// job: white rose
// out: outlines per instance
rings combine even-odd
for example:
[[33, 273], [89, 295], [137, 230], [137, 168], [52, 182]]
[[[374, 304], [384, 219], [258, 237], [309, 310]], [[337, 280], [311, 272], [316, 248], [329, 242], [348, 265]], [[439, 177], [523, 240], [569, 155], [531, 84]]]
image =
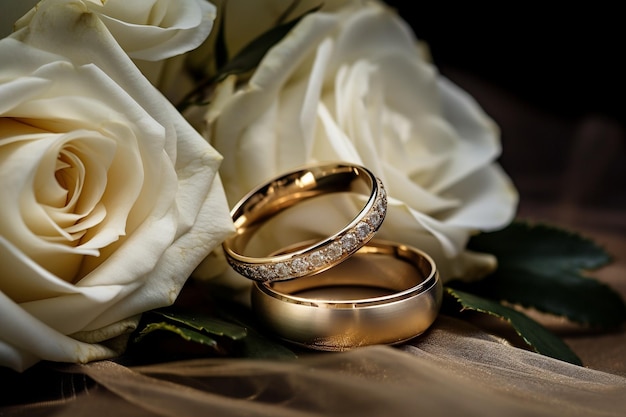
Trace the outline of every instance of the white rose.
[[218, 171], [222, 157], [193, 129], [161, 94], [143, 77], [98, 18], [79, 1], [59, 2], [42, 2], [28, 25], [0, 42], [0, 172], [0, 333], [0, 364], [21, 371], [41, 359], [68, 362], [84, 362], [118, 355], [123, 335], [132, 330], [141, 312], [172, 304], [190, 273], [233, 229]]
[[[216, 14], [216, 7], [207, 0], [82, 0], [83, 5], [100, 18], [119, 44], [152, 83], [156, 85], [160, 84], [165, 60], [183, 54], [196, 48], [206, 39], [211, 31]], [[28, 25], [40, 5], [37, 5], [16, 22], [15, 27], [19, 29]], [[41, 4], [48, 1], [57, 2], [67, 0], [42, 0]]]
[[[216, 13], [215, 6], [206, 0], [82, 0], [83, 5], [99, 17], [123, 49], [131, 58], [149, 61], [160, 61], [195, 49], [206, 39], [212, 28]], [[16, 29], [27, 26], [37, 11], [38, 5], [16, 22]], [[41, 4], [49, 1], [58, 3], [65, 0], [42, 0]]]
[[[445, 282], [454, 277], [475, 280], [497, 266], [493, 255], [473, 253], [465, 249], [471, 234], [500, 228], [512, 221], [519, 196], [510, 181], [496, 161], [500, 151], [499, 131], [494, 123], [468, 94], [443, 77], [425, 60], [409, 27], [392, 11], [379, 3], [354, 1], [338, 12], [317, 12], [306, 17], [266, 55], [248, 82], [240, 87], [232, 76], [217, 88], [207, 115], [210, 141], [225, 159], [221, 172], [230, 206], [234, 205], [244, 194], [263, 181], [303, 164], [326, 161], [344, 161], [365, 165], [381, 178], [390, 196], [388, 215], [377, 237], [396, 241], [423, 249], [434, 258]], [[320, 234], [332, 232], [325, 217], [321, 220], [301, 219], [302, 227], [317, 228]], [[344, 225], [357, 213], [352, 206], [342, 213]]]

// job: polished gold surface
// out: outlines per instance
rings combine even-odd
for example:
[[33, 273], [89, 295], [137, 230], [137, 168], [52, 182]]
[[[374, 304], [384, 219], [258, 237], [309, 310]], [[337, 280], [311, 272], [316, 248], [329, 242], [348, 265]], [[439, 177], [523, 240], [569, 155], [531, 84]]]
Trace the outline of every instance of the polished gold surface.
[[[246, 277], [258, 281], [274, 281], [287, 280], [317, 273], [328, 269], [348, 258], [371, 239], [384, 220], [387, 204], [386, 196], [382, 183], [366, 168], [352, 164], [332, 163], [306, 167], [280, 176], [253, 190], [243, 198], [230, 212], [236, 228], [236, 234], [223, 242], [223, 248], [228, 262], [237, 272]], [[260, 255], [249, 252], [248, 244], [262, 226], [266, 225], [274, 217], [292, 207], [310, 199], [329, 196], [335, 193], [351, 193], [367, 196], [363, 207], [347, 225], [342, 225], [336, 232], [305, 247], [272, 256], [270, 251]], [[289, 231], [279, 230], [275, 233], [289, 233]], [[303, 224], [311, 219], [301, 218]]]
[[254, 311], [269, 330], [285, 340], [317, 350], [340, 351], [367, 345], [400, 343], [423, 333], [434, 321], [441, 305], [442, 287], [435, 264], [429, 256], [415, 248], [384, 241], [372, 240], [344, 262], [314, 276], [306, 276], [295, 280], [263, 283], [257, 282], [253, 287], [251, 300]]

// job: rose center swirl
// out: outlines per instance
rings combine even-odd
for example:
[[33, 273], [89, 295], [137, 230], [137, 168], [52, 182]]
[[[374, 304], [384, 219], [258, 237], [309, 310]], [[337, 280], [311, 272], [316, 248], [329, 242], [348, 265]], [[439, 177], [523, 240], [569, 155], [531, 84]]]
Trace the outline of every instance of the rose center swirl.
[[36, 224], [31, 223], [31, 227], [41, 237], [49, 241], [74, 246], [79, 245], [82, 238], [90, 228], [100, 223], [106, 217], [106, 210], [101, 201], [107, 182], [107, 172], [111, 159], [110, 141], [87, 137], [68, 141], [59, 141], [51, 147], [41, 162], [35, 180], [35, 198], [45, 215], [40, 217]]

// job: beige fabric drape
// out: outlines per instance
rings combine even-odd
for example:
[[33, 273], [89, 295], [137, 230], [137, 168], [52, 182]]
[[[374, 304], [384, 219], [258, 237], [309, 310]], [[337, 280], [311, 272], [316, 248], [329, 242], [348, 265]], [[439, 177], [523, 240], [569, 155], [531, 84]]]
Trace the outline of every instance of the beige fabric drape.
[[624, 416], [626, 409], [626, 377], [572, 365], [511, 346], [463, 322], [442, 316], [430, 332], [402, 347], [375, 346], [344, 353], [318, 353], [287, 361], [272, 361], [229, 359], [196, 360], [130, 368], [108, 361], [81, 366], [62, 367], [64, 372], [83, 373], [96, 381], [96, 385], [56, 403], [44, 403], [27, 408], [15, 407], [3, 410], [0, 415], [109, 416], [273, 416], [277, 417], [350, 416], [484, 416]]
[[[208, 359], [135, 367], [127, 367], [111, 361], [98, 362], [82, 366], [72, 365], [45, 364], [33, 375], [24, 375], [22, 401], [13, 401], [3, 395], [0, 404], [17, 403], [7, 407], [0, 407], [0, 416], [144, 416], [347, 416], [486, 416], [626, 416], [626, 330], [609, 333], [594, 333], [559, 320], [536, 317], [562, 336], [583, 360], [585, 367], [575, 366], [516, 347], [493, 334], [505, 335], [508, 327], [496, 322], [485, 321], [479, 316], [472, 321], [490, 334], [467, 322], [441, 315], [429, 331], [407, 344], [397, 347], [375, 346], [344, 353], [311, 353], [290, 361], [271, 361], [232, 359]], [[593, 235], [617, 257], [613, 264], [593, 274], [625, 294], [626, 260], [626, 239], [611, 233]], [[3, 385], [16, 382], [3, 376]], [[50, 380], [35, 384], [42, 375]], [[42, 397], [41, 391], [49, 391], [51, 395]]]

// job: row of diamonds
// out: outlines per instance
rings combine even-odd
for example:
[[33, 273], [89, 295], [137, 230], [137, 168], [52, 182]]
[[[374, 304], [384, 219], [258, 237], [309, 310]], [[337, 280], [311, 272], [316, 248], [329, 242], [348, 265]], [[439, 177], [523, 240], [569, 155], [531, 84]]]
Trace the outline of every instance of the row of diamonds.
[[341, 237], [322, 248], [307, 254], [295, 256], [288, 260], [271, 264], [254, 265], [240, 262], [229, 258], [229, 262], [236, 272], [251, 279], [259, 281], [281, 280], [303, 276], [317, 271], [356, 251], [365, 242], [369, 240], [380, 227], [386, 215], [387, 203], [386, 192], [381, 181], [377, 179], [378, 187], [378, 194], [374, 203], [369, 211], [357, 225], [344, 233]]

